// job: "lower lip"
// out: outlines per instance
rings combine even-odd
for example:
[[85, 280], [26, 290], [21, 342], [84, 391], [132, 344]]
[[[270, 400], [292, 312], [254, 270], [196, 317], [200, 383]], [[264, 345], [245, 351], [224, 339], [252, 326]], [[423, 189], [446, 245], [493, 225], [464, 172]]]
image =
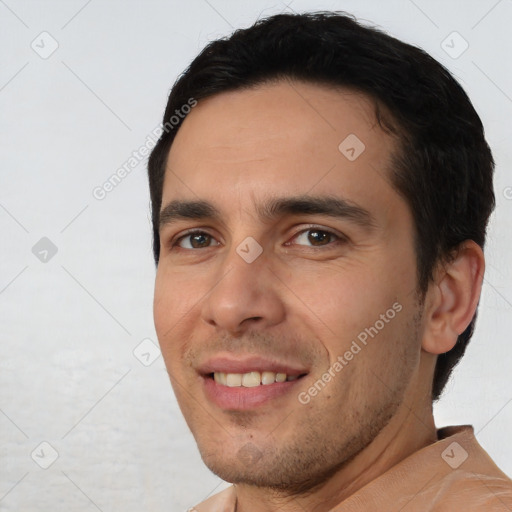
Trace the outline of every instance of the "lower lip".
[[252, 409], [270, 402], [291, 392], [301, 379], [299, 378], [295, 380], [252, 387], [230, 387], [219, 384], [212, 378], [208, 377], [202, 377], [204, 384], [204, 389], [208, 399], [222, 409], [227, 410], [239, 411]]

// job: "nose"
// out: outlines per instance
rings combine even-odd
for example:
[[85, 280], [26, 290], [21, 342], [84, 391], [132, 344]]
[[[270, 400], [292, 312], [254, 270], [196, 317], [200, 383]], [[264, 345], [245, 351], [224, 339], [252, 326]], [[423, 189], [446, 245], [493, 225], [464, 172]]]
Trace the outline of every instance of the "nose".
[[268, 260], [264, 252], [254, 261], [248, 263], [233, 249], [223, 262], [211, 291], [205, 298], [202, 304], [202, 320], [212, 326], [233, 336], [240, 336], [250, 329], [262, 330], [278, 324], [283, 321], [285, 314], [285, 307], [279, 292], [282, 285], [274, 273], [270, 270]]

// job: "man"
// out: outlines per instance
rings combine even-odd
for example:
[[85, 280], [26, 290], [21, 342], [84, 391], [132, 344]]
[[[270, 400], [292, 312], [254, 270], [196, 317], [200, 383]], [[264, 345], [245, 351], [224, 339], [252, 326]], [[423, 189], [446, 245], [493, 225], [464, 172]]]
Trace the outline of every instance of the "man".
[[296, 512], [512, 510], [512, 484], [476, 441], [471, 425], [436, 429], [431, 410], [471, 337], [484, 273], [483, 249], [488, 218], [494, 207], [492, 177], [494, 164], [479, 118], [463, 90], [443, 67], [425, 53], [339, 13], [277, 15], [208, 45], [173, 86], [164, 117], [164, 131], [149, 160], [156, 275], [154, 314], [157, 333], [175, 394], [207, 467], [233, 486], [192, 509], [198, 512]]

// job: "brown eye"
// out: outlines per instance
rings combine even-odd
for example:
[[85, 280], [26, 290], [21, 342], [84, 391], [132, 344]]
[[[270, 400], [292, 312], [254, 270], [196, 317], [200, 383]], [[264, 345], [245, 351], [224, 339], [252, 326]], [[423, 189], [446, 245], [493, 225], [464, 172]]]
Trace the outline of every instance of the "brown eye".
[[340, 239], [340, 237], [333, 233], [329, 231], [321, 229], [315, 228], [311, 228], [301, 232], [293, 238], [294, 242], [300, 245], [309, 245], [315, 247], [319, 247], [329, 245], [333, 240]]
[[195, 231], [187, 234], [179, 238], [174, 245], [184, 249], [198, 249], [210, 247], [213, 240], [215, 240], [212, 236], [207, 233], [199, 231]]
[[310, 230], [309, 233], [308, 237], [308, 241], [313, 245], [323, 245], [328, 244], [331, 238], [331, 234], [324, 231], [318, 230]]

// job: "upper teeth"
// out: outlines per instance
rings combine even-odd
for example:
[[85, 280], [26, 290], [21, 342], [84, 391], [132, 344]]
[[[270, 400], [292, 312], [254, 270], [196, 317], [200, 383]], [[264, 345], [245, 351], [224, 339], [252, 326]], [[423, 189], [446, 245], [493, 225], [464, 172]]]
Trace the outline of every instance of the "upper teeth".
[[284, 373], [276, 373], [269, 371], [260, 372], [256, 371], [245, 373], [244, 374], [236, 373], [214, 372], [214, 378], [217, 383], [231, 387], [253, 387], [258, 386], [261, 384], [265, 385], [272, 384], [275, 382], [281, 382], [294, 380], [298, 378], [298, 376], [288, 376]]

